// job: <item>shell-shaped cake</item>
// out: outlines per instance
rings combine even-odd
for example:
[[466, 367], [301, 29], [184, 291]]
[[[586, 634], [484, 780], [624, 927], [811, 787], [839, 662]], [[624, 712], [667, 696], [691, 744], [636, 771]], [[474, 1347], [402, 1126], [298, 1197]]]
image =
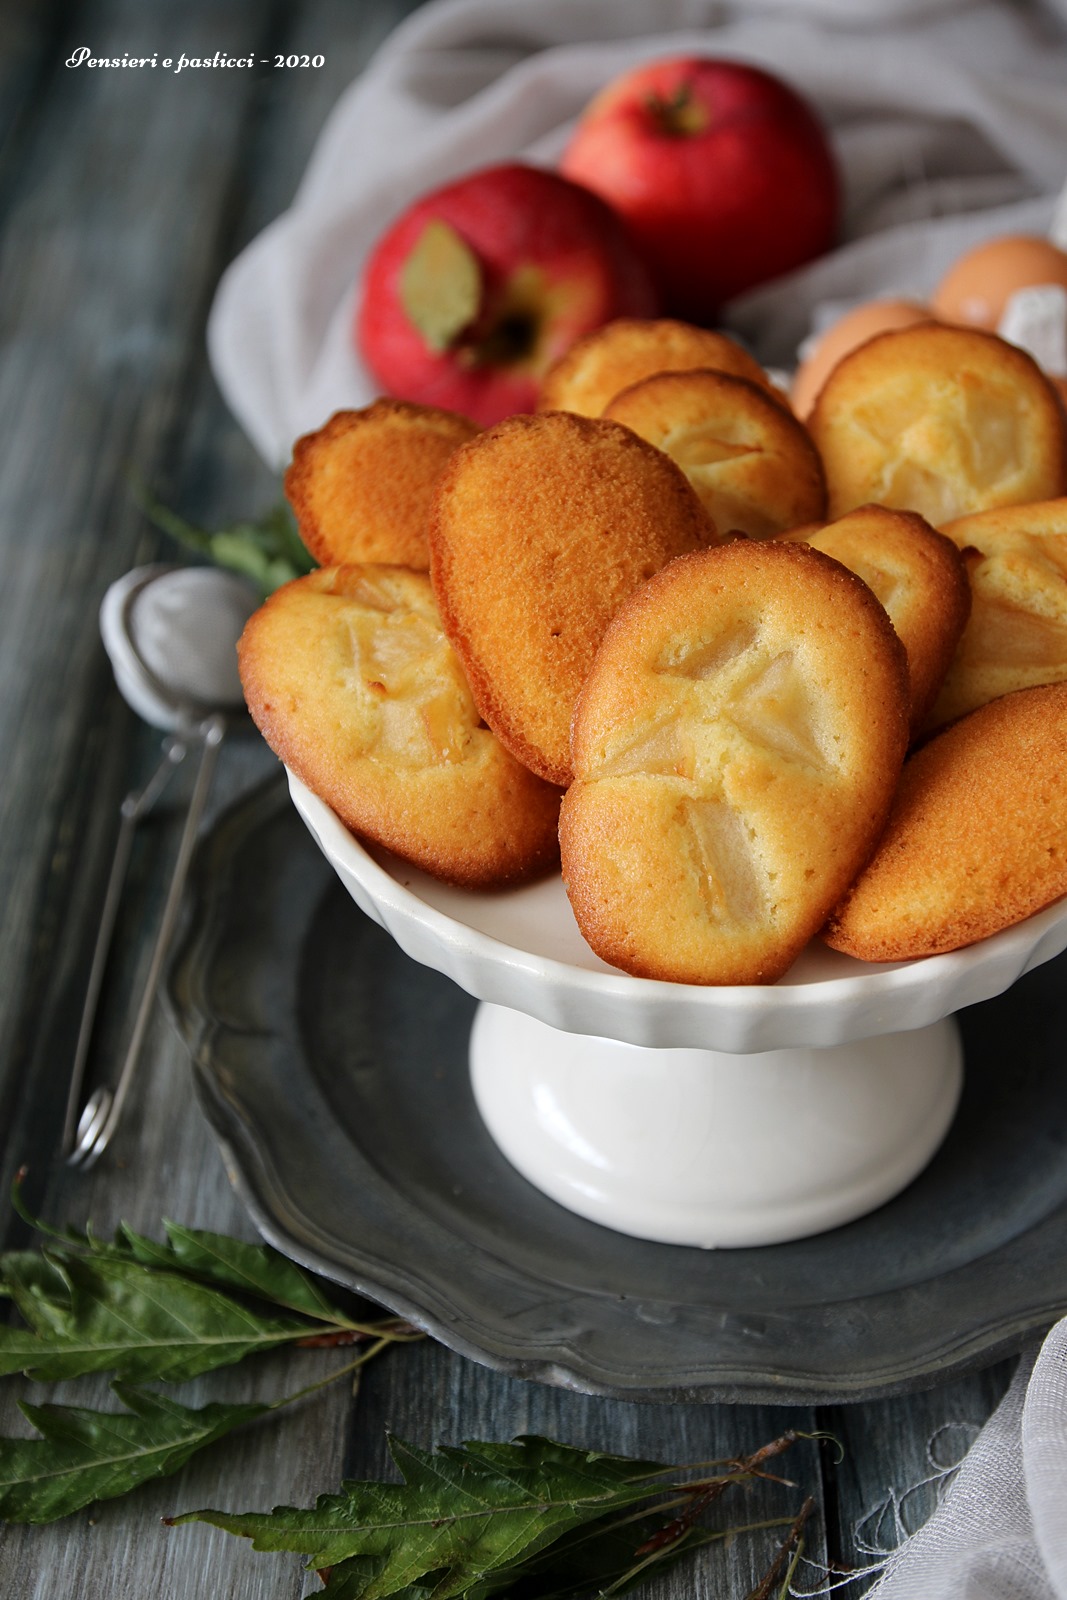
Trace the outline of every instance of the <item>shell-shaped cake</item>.
[[549, 867], [556, 861], [559, 794], [516, 761], [481, 722], [460, 664], [443, 631], [428, 577], [403, 568], [365, 564], [317, 571], [282, 587], [251, 617], [238, 646], [241, 677], [250, 712], [271, 748], [354, 832], [379, 843], [448, 883], [485, 887], [517, 881]]
[[336, 566], [363, 562], [404, 565], [423, 572], [429, 569], [427, 526], [432, 495], [441, 472], [454, 450], [479, 432], [474, 423], [453, 412], [382, 397], [361, 410], [337, 411], [321, 429], [298, 438], [284, 482], [286, 495], [293, 509], [302, 540], [321, 566]]
[[826, 487], [820, 458], [803, 424], [764, 388], [747, 380], [707, 368], [681, 372], [663, 372], [643, 380], [617, 394], [603, 414], [625, 425], [670, 456], [679, 465], [722, 534], [741, 533], [751, 538], [764, 538], [825, 515]]
[[930, 526], [920, 515], [873, 505], [862, 507], [825, 526], [796, 528], [782, 537], [794, 541], [801, 540], [841, 562], [865, 581], [885, 608], [905, 648], [908, 660], [913, 733], [921, 728], [955, 652], [970, 611], [971, 594], [965, 561], [953, 541]]
[[970, 618], [927, 723], [937, 727], [1001, 695], [1018, 689], [1067, 679], [1067, 497], [1052, 501], [986, 512], [951, 522], [942, 530], [959, 548], [967, 565], [973, 599]]
[[930, 322], [880, 334], [845, 356], [829, 375], [809, 419], [809, 428], [824, 462], [832, 518], [870, 502], [917, 511], [935, 526], [977, 511], [1055, 497], [1067, 491], [1067, 420], [1054, 387], [1028, 353], [990, 333]]
[[575, 780], [564, 799], [560, 828], [564, 877], [578, 924], [590, 945], [607, 961], [636, 975], [699, 984], [769, 983], [782, 975], [819, 928], [872, 851], [890, 806], [908, 739], [908, 690], [905, 654], [882, 606], [865, 585], [839, 563], [801, 544], [740, 541], [676, 560], [632, 597], [607, 632], [575, 711], [573, 743]]
[[771, 384], [762, 366], [736, 341], [725, 334], [668, 318], [652, 319], [619, 318], [578, 339], [549, 370], [543, 379], [539, 400], [539, 410], [564, 410], [588, 416], [601, 416], [616, 393], [659, 372], [709, 368], [747, 379], [766, 388]]
[[617, 423], [560, 412], [512, 416], [458, 449], [445, 471], [431, 517], [431, 575], [444, 625], [461, 659], [481, 714], [513, 753], [549, 782], [565, 785], [571, 776], [569, 732], [573, 707], [605, 628], [628, 595], [675, 556], [716, 542], [715, 529], [680, 469], [668, 457]]
[[1020, 921], [1067, 893], [1067, 683], [1019, 690], [985, 704], [930, 739], [907, 762], [889, 821], [873, 858], [830, 921], [826, 938], [835, 948], [868, 961], [898, 961], [928, 956], [972, 944]]

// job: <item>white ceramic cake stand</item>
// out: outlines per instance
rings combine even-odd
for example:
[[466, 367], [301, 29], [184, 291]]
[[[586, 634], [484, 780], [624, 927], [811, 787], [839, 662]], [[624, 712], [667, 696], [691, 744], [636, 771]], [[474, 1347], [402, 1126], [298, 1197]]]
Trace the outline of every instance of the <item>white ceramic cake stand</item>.
[[962, 1082], [961, 1049], [952, 1012], [1004, 991], [1018, 976], [1067, 948], [1067, 899], [971, 948], [914, 962], [870, 966], [814, 943], [775, 986], [704, 987], [633, 978], [604, 964], [582, 940], [558, 876], [506, 892], [476, 893], [446, 887], [383, 851], [359, 844], [329, 808], [290, 773], [290, 790], [299, 813], [354, 900], [410, 957], [447, 975], [480, 1001], [470, 1042], [475, 1101], [497, 1145], [523, 1176], [570, 1210], [627, 1234], [674, 1244], [720, 1247], [778, 1243], [819, 1232], [863, 1215], [902, 1189], [930, 1160], [952, 1121]]

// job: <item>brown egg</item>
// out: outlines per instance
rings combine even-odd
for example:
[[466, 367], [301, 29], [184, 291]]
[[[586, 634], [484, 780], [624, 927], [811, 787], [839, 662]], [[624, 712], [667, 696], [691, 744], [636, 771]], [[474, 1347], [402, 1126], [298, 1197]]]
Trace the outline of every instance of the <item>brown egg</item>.
[[901, 328], [932, 319], [932, 313], [920, 303], [898, 299], [869, 301], [849, 311], [823, 333], [810, 356], [799, 365], [791, 389], [791, 404], [796, 415], [803, 421], [809, 415], [819, 392], [830, 372], [845, 355], [877, 334]]
[[931, 310], [942, 320], [995, 331], [1007, 302], [1016, 290], [1033, 286], [1051, 284], [1067, 287], [1067, 253], [1042, 236], [1016, 235], [990, 240], [961, 256], [943, 277], [931, 300]]

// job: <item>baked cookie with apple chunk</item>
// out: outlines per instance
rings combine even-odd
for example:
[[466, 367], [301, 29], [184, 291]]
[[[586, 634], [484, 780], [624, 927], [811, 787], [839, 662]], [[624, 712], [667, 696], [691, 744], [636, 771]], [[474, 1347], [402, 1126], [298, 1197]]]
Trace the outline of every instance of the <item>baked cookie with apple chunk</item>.
[[989, 332], [928, 322], [879, 334], [846, 355], [828, 376], [809, 419], [809, 428], [825, 466], [832, 519], [868, 502], [917, 511], [935, 526], [973, 512], [1057, 497], [1067, 491], [1067, 417], [1051, 382], [1026, 352]]
[[1067, 497], [1050, 501], [984, 512], [946, 524], [942, 532], [959, 548], [966, 563], [973, 598], [970, 617], [926, 725], [935, 728], [1009, 691], [1067, 679]]
[[665, 455], [616, 422], [558, 411], [510, 417], [459, 448], [447, 465], [436, 494], [430, 522], [431, 577], [445, 628], [459, 655], [481, 714], [512, 753], [546, 781], [563, 786], [570, 781], [570, 723], [574, 704], [608, 622], [630, 594], [674, 557], [718, 542], [716, 530], [680, 469]]
[[659, 372], [709, 368], [742, 378], [775, 392], [762, 366], [739, 343], [723, 333], [668, 318], [651, 319], [618, 318], [580, 338], [550, 367], [542, 380], [538, 410], [564, 410], [588, 416], [600, 416], [618, 392]]
[[318, 570], [277, 590], [249, 620], [238, 646], [240, 674], [250, 713], [272, 749], [354, 832], [376, 842], [437, 877], [460, 886], [487, 887], [516, 882], [551, 867], [557, 859], [558, 792], [514, 760], [480, 719], [458, 660], [442, 630], [428, 577], [400, 567], [365, 564]]
[[322, 567], [359, 562], [398, 564], [426, 572], [429, 562], [426, 528], [433, 489], [452, 451], [479, 432], [475, 423], [451, 411], [382, 397], [362, 409], [337, 411], [322, 428], [298, 438], [284, 480], [284, 490], [295, 515], [302, 540]]
[[821, 460], [803, 424], [762, 387], [743, 378], [708, 369], [661, 372], [625, 388], [610, 401], [603, 415], [625, 425], [670, 456], [683, 470], [720, 532], [764, 538], [825, 516], [826, 490]]
[[928, 741], [907, 762], [889, 821], [875, 854], [830, 920], [824, 937], [831, 946], [866, 961], [897, 961], [928, 956], [967, 946], [1020, 921], [1067, 893], [1067, 682], [1015, 691], [979, 707]]
[[786, 972], [870, 856], [888, 814], [908, 739], [908, 686], [905, 654], [884, 610], [865, 584], [838, 562], [801, 544], [737, 541], [675, 560], [630, 598], [607, 630], [575, 709], [573, 736], [574, 781], [564, 798], [559, 821], [563, 874], [578, 926], [593, 949], [609, 963], [639, 976], [697, 984], [771, 983]]
[[953, 541], [930, 526], [919, 514], [872, 505], [860, 508], [824, 526], [796, 528], [781, 536], [788, 541], [802, 541], [841, 562], [865, 581], [886, 610], [906, 650], [909, 671], [911, 728], [914, 735], [921, 729], [955, 653], [971, 609], [971, 592], [964, 560]]

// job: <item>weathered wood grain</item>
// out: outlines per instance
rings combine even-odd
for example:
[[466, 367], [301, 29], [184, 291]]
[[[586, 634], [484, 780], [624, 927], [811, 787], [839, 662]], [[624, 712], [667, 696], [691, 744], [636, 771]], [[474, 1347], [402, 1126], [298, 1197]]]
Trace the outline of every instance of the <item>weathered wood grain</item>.
[[[217, 276], [234, 251], [288, 201], [326, 111], [408, 4], [354, 8], [327, 0], [274, 16], [257, 6], [99, 4], [75, 13], [77, 32], [37, 51], [89, 42], [102, 53], [172, 40], [191, 51], [199, 39], [223, 49], [242, 32], [265, 51], [324, 51], [328, 66], [313, 79], [277, 75], [239, 85], [202, 75], [165, 84], [133, 72], [121, 80], [52, 73], [48, 95], [25, 121], [10, 189], [5, 335], [9, 356], [0, 379], [0, 412], [7, 443], [0, 492], [3, 584], [0, 588], [0, 739], [17, 757], [0, 801], [0, 887], [6, 911], [0, 942], [0, 1108], [4, 1190], [15, 1167], [31, 1159], [30, 1197], [53, 1222], [94, 1216], [105, 1227], [124, 1217], [154, 1233], [163, 1214], [252, 1237], [191, 1094], [186, 1054], [160, 1014], [154, 1020], [128, 1116], [107, 1158], [86, 1177], [51, 1169], [86, 965], [122, 793], [147, 776], [159, 742], [118, 699], [97, 633], [96, 608], [108, 581], [140, 560], [172, 553], [136, 512], [124, 476], [131, 465], [189, 515], [218, 523], [272, 501], [278, 489], [225, 412], [204, 363], [203, 322]], [[180, 1481], [49, 1529], [5, 1529], [0, 1537], [0, 1579], [5, 1595], [300, 1595], [310, 1586], [297, 1560], [271, 1563], [205, 1529], [163, 1530], [159, 1516], [195, 1504], [224, 1503], [237, 1483], [249, 1505], [312, 1497], [338, 1480], [350, 1400], [344, 1387], [325, 1393], [274, 1428], [254, 1428], [193, 1465]], [[156, 919], [180, 824], [180, 788], [139, 840], [94, 1055], [97, 1072], [116, 1060]], [[329, 1356], [305, 1354], [227, 1375], [226, 1394], [272, 1396], [300, 1386], [329, 1366]], [[213, 808], [257, 780], [273, 760], [248, 733], [223, 747]], [[26, 1431], [9, 1384], [0, 1398], [4, 1431]], [[108, 1403], [104, 1385], [78, 1386], [80, 1403]]]
[[[41, 1121], [37, 1104], [27, 1110], [22, 1085], [48, 1077], [58, 1041], [42, 1049], [41, 1018], [68, 1013], [80, 985], [114, 817], [122, 794], [144, 775], [148, 747], [115, 693], [97, 632], [96, 609], [109, 580], [162, 547], [134, 505], [126, 474], [136, 472], [195, 515], [223, 519], [274, 498], [276, 489], [224, 413], [205, 369], [202, 328], [213, 287], [232, 250], [287, 203], [315, 133], [340, 90], [358, 71], [383, 32], [410, 6], [398, 3], [355, 14], [335, 2], [301, 7], [298, 20], [276, 27], [251, 0], [230, 6], [160, 4], [149, 13], [119, 0], [77, 13], [77, 30], [53, 46], [68, 55], [78, 39], [103, 51], [190, 47], [192, 40], [217, 37], [221, 49], [251, 38], [264, 53], [330, 42], [322, 73], [225, 79], [207, 73], [165, 78], [133, 70], [117, 77], [81, 69], [58, 73], [23, 142], [7, 223], [6, 359], [0, 379], [0, 419], [7, 447], [0, 496], [5, 581], [0, 587], [0, 747], [17, 752], [13, 777], [0, 794], [0, 892], [6, 912], [0, 943], [0, 1125]], [[0, 1183], [7, 1183], [15, 1155], [8, 1149]], [[194, 491], [202, 479], [215, 499]]]

